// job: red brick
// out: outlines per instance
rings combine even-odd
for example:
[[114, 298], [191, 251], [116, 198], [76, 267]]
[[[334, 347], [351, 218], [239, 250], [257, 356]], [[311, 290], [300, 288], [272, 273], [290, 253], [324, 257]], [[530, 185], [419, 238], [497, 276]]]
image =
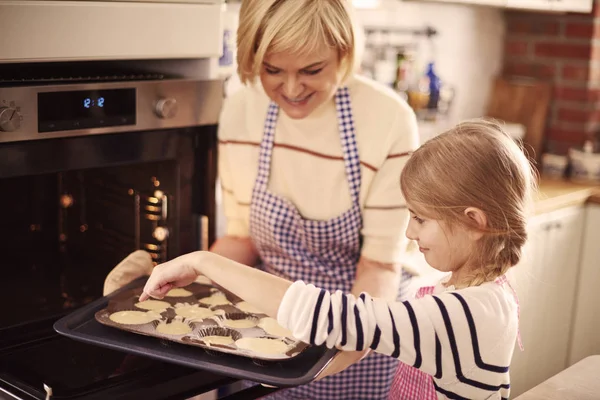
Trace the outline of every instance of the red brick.
[[565, 65], [562, 69], [562, 77], [567, 80], [583, 81], [587, 81], [590, 73], [588, 65], [580, 65], [573, 64], [569, 65]]
[[591, 111], [569, 108], [562, 107], [558, 109], [557, 117], [559, 121], [578, 122], [587, 122], [590, 118]]
[[529, 76], [530, 70], [530, 65], [526, 63], [510, 62], [504, 66], [503, 75], [508, 76]]
[[507, 17], [507, 33], [512, 34], [544, 35], [557, 35], [560, 30], [560, 25], [558, 20], [554, 19], [550, 20], [546, 18], [536, 18], [530, 14], [527, 18], [515, 18]]
[[589, 96], [588, 89], [578, 88], [560, 87], [558, 86], [554, 88], [554, 98], [556, 99], [570, 101], [587, 101]]
[[535, 56], [571, 59], [589, 59], [591, 55], [591, 44], [574, 44], [552, 43], [545, 42], [535, 44]]
[[565, 28], [565, 36], [571, 38], [593, 38], [595, 30], [595, 26], [593, 20], [588, 21], [567, 22]]
[[577, 130], [569, 130], [557, 128], [550, 128], [547, 133], [547, 138], [551, 140], [573, 143], [577, 143], [585, 139], [585, 129]]
[[544, 64], [512, 61], [508, 61], [504, 68], [504, 75], [513, 76], [524, 76], [536, 78], [544, 80], [553, 80], [556, 74], [556, 69], [554, 65], [548, 63]]
[[507, 39], [505, 43], [505, 54], [508, 56], [519, 56], [527, 54], [530, 46], [527, 40]]

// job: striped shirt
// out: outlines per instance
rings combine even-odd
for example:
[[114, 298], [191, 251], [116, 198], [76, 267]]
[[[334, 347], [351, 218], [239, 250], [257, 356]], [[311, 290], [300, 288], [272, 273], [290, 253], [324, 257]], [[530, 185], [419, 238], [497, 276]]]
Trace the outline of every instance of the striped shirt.
[[[393, 91], [364, 77], [355, 77], [348, 84], [352, 104], [356, 139], [361, 165], [361, 184], [359, 196], [363, 222], [361, 232], [363, 243], [361, 255], [373, 260], [386, 263], [401, 262], [407, 243], [404, 233], [409, 217], [399, 184], [400, 174], [410, 154], [419, 144], [415, 114], [406, 103]], [[333, 99], [302, 119], [291, 119], [281, 111], [276, 126], [268, 187], [269, 191], [290, 201], [305, 219], [322, 221], [334, 218], [349, 210], [352, 204], [345, 168], [335, 105]], [[219, 123], [219, 174], [222, 191], [222, 205], [227, 222], [225, 231], [229, 235], [245, 237], [249, 235], [249, 207], [258, 168], [259, 147], [263, 134], [269, 99], [260, 85], [243, 87], [226, 100]]]
[[284, 296], [278, 312], [278, 322], [292, 331], [295, 337], [308, 343], [352, 351], [368, 349], [393, 357], [430, 375], [439, 398], [458, 399], [508, 399], [510, 386], [509, 369], [518, 329], [518, 309], [512, 291], [504, 285], [491, 282], [479, 286], [456, 290], [451, 287], [447, 288], [441, 283], [435, 287], [433, 294], [409, 301], [393, 303], [371, 297], [364, 292], [359, 298], [339, 292], [330, 293], [298, 280], [288, 290]]

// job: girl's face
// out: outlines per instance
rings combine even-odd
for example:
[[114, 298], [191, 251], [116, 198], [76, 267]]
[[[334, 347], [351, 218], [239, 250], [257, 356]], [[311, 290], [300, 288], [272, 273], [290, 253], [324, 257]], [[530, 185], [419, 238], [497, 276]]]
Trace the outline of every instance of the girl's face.
[[260, 75], [262, 85], [266, 93], [290, 118], [297, 119], [305, 118], [321, 105], [331, 100], [339, 85], [339, 63], [337, 51], [329, 47], [323, 47], [321, 50], [305, 56], [298, 56], [297, 54], [279, 53], [268, 54], [264, 59]]
[[410, 239], [416, 241], [428, 264], [439, 271], [456, 273], [466, 265], [476, 245], [476, 241], [469, 230], [459, 225], [450, 226], [444, 221], [426, 218], [417, 214], [409, 208], [411, 218], [405, 235]]

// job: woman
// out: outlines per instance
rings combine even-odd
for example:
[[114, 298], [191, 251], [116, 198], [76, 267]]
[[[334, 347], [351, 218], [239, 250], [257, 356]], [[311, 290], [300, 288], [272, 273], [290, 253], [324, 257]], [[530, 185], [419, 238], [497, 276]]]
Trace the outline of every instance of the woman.
[[[406, 246], [404, 234], [409, 218], [400, 190], [398, 178], [409, 153], [418, 146], [415, 114], [394, 92], [367, 79], [353, 75], [356, 50], [356, 33], [348, 0], [246, 0], [241, 5], [237, 42], [238, 73], [245, 86], [226, 101], [219, 124], [219, 170], [223, 193], [223, 206], [227, 221], [226, 235], [216, 241], [210, 250], [246, 265], [259, 265], [265, 271], [293, 281], [302, 280], [331, 291], [339, 290], [357, 295], [364, 291], [374, 296], [395, 300], [401, 295], [400, 284], [402, 272], [399, 264]], [[276, 397], [287, 399], [386, 399], [398, 360], [380, 355], [368, 355], [364, 352], [347, 352], [339, 356], [326, 374], [347, 370], [308, 385], [280, 392]]]

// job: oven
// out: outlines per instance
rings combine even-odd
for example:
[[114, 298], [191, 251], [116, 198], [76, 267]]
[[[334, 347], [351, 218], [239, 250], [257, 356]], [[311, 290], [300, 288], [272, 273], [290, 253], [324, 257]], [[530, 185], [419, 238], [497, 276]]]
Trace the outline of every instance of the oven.
[[135, 249], [148, 251], [156, 264], [183, 253], [207, 247], [214, 237], [217, 140], [216, 129], [223, 95], [222, 82], [184, 78], [145, 71], [119, 70], [120, 64], [105, 62], [0, 65], [0, 265], [3, 285], [0, 296], [0, 398], [22, 399], [185, 399], [234, 382], [230, 378], [85, 344], [57, 335], [51, 327], [57, 319], [102, 296], [103, 281], [110, 270]]

